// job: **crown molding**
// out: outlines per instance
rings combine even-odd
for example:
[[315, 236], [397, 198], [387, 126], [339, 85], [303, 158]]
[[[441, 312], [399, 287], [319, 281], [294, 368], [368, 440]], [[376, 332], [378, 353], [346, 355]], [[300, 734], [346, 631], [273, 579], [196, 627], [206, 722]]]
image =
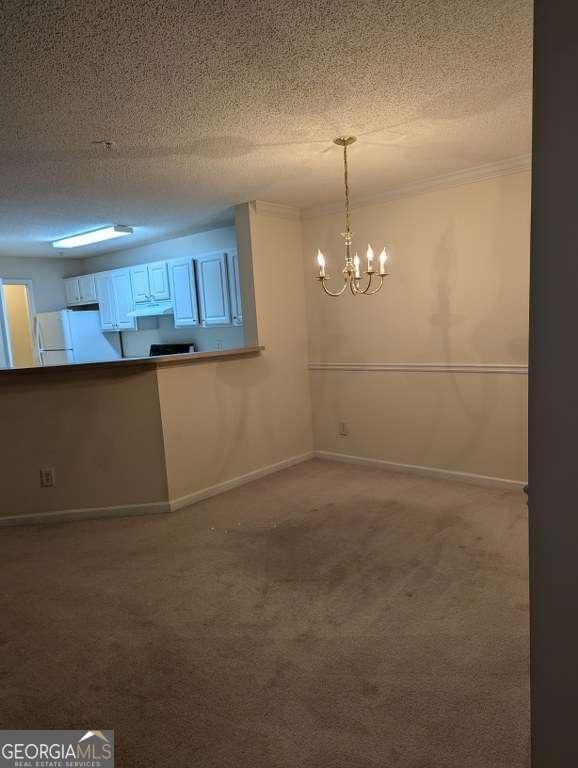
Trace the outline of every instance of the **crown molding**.
[[299, 208], [287, 205], [280, 204], [257, 200], [255, 200], [250, 202], [254, 212], [258, 215], [274, 217], [289, 220], [300, 220], [301, 216], [301, 212]]
[[335, 371], [388, 372], [443, 373], [507, 374], [528, 375], [528, 366], [524, 364], [500, 363], [419, 363], [397, 362], [388, 363], [384, 362], [366, 363], [328, 362], [310, 362], [308, 366], [311, 371]]
[[[405, 197], [422, 194], [434, 190], [450, 188], [517, 173], [531, 170], [531, 155], [527, 154], [501, 161], [477, 166], [459, 171], [389, 188], [376, 195], [361, 198], [351, 204], [351, 208], [354, 209], [378, 204]], [[334, 203], [308, 207], [301, 210], [301, 218], [309, 218], [341, 212], [343, 208], [343, 203]]]

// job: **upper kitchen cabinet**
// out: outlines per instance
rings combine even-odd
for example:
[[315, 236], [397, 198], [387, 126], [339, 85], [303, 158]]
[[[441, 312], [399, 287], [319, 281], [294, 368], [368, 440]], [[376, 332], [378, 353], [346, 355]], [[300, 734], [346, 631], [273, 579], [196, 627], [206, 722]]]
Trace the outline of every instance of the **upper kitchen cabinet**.
[[194, 267], [192, 258], [183, 258], [168, 262], [169, 282], [173, 302], [175, 327], [183, 327], [197, 325], [199, 321], [197, 305], [197, 295], [195, 283]]
[[129, 315], [134, 309], [131, 281], [131, 276], [128, 270], [123, 269], [100, 273], [95, 275], [96, 294], [99, 305], [101, 328], [105, 331], [135, 330], [137, 326], [136, 318]]
[[95, 279], [95, 275], [87, 275], [64, 279], [67, 306], [81, 305], [94, 303], [97, 301]]
[[214, 326], [231, 324], [231, 306], [230, 302], [227, 263], [227, 254], [222, 252], [216, 252], [195, 257], [196, 267], [197, 284], [201, 322], [202, 326]]
[[231, 307], [232, 321], [234, 325], [243, 325], [243, 315], [240, 285], [238, 256], [236, 251], [227, 252], [228, 277]]
[[169, 276], [166, 261], [152, 263], [135, 266], [130, 268], [130, 278], [132, 286], [133, 297], [136, 303], [142, 303], [161, 300], [168, 300], [170, 296]]

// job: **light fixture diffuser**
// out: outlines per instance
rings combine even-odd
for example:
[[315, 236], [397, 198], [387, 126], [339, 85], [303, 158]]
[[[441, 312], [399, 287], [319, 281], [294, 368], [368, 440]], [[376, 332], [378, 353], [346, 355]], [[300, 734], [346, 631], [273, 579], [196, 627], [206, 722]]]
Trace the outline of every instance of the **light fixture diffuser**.
[[52, 245], [56, 248], [74, 248], [92, 244], [116, 238], [132, 234], [134, 228], [124, 225], [114, 225], [68, 237], [53, 241]]

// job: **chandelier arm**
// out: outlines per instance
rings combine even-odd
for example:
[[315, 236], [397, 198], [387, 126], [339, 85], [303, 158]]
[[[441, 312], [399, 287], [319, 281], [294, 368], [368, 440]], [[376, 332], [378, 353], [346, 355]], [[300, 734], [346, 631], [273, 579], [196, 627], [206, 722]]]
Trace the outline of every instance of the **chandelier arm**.
[[354, 295], [366, 295], [371, 285], [372, 279], [372, 273], [369, 273], [367, 285], [363, 288], [360, 287], [361, 283], [361, 278], [352, 279], [351, 284], [351, 290]]
[[370, 291], [365, 291], [366, 295], [373, 295], [380, 291], [381, 287], [382, 289], [384, 279], [384, 275], [379, 275], [380, 280], [379, 285], [372, 290]]
[[368, 280], [367, 284], [364, 289], [360, 290], [360, 293], [362, 293], [366, 296], [369, 292], [369, 296], [371, 293], [369, 290], [371, 286], [372, 282], [373, 273], [371, 272], [369, 273], [368, 274]]
[[344, 280], [344, 284], [342, 288], [338, 291], [334, 292], [327, 288], [326, 284], [327, 278], [319, 278], [323, 289], [326, 294], [333, 297], [338, 297], [343, 294], [347, 287], [347, 280]]

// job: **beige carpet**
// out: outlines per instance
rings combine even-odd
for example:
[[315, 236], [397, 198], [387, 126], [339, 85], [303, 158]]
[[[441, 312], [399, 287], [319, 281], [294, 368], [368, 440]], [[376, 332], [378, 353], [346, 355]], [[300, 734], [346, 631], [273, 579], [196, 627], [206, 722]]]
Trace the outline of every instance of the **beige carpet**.
[[119, 767], [234, 768], [517, 768], [527, 767], [529, 726], [526, 505], [522, 494], [318, 461], [312, 461], [171, 515], [7, 529], [0, 531], [2, 566], [0, 610], [0, 712], [2, 728], [114, 728]]

